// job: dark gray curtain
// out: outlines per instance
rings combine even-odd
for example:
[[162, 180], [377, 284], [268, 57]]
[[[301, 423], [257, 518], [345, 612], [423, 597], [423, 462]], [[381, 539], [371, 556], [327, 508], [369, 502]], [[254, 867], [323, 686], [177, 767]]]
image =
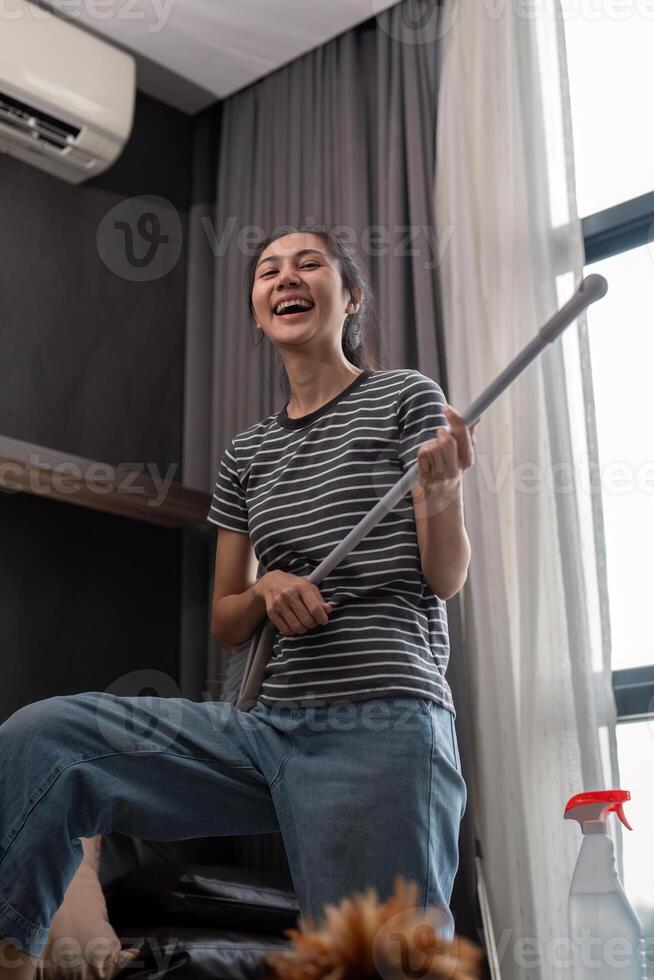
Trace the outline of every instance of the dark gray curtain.
[[[433, 206], [438, 91], [441, 57], [441, 7], [433, 1], [406, 0], [223, 101], [220, 121], [215, 210], [212, 223], [202, 208], [190, 217], [195, 229], [190, 257], [195, 285], [205, 293], [189, 298], [191, 343], [187, 348], [187, 464], [192, 484], [212, 491], [221, 455], [231, 436], [283, 406], [279, 382], [280, 363], [266, 339], [254, 346], [260, 335], [249, 322], [244, 274], [254, 238], [278, 228], [308, 222], [338, 226], [351, 236], [367, 266], [377, 301], [381, 338], [381, 367], [413, 367], [439, 381], [447, 394], [438, 284], [439, 247]], [[209, 640], [205, 690], [219, 691], [227, 657]], [[453, 620], [452, 664], [456, 661], [457, 604], [449, 613]], [[213, 297], [206, 296], [208, 261], [213, 269]], [[462, 848], [462, 864], [471, 867], [472, 855]], [[260, 843], [251, 856], [253, 864], [261, 864]], [[274, 861], [275, 849], [270, 847], [268, 861]]]
[[[210, 490], [214, 469], [210, 452], [213, 411], [211, 407], [213, 384], [212, 378], [214, 261], [204, 230], [214, 222], [217, 155], [222, 103], [200, 113], [194, 118], [191, 196], [188, 224], [186, 333], [184, 372], [183, 484], [197, 489]], [[182, 696], [197, 700], [204, 696], [213, 698], [221, 694], [206, 669], [212, 658], [206, 653], [213, 648], [208, 611], [210, 607], [212, 584], [212, 545], [216, 532], [208, 525], [182, 529], [180, 636], [180, 688]]]
[[[213, 471], [230, 436], [282, 406], [274, 354], [267, 341], [252, 349], [258, 335], [249, 322], [243, 277], [248, 255], [246, 233], [252, 226], [267, 231], [308, 220], [348, 228], [368, 266], [378, 303], [384, 366], [415, 367], [436, 378], [443, 377], [437, 312], [438, 284], [434, 239], [433, 190], [439, 54], [436, 24], [439, 7], [416, 0], [406, 0], [229, 98], [223, 104], [216, 199], [213, 376], [209, 454]], [[369, 243], [370, 234], [381, 231], [388, 242], [380, 247]]]

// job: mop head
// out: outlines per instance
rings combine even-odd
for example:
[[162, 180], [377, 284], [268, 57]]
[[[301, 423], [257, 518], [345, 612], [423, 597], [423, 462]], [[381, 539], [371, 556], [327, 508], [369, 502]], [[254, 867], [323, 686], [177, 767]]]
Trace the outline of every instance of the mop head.
[[406, 883], [401, 875], [396, 875], [394, 893], [383, 905], [379, 904], [376, 889], [370, 888], [365, 894], [357, 893], [341, 902], [340, 906], [326, 905], [324, 926], [318, 932], [312, 919], [308, 918], [306, 930], [286, 929], [284, 933], [292, 939], [292, 947], [286, 951], [274, 951], [267, 954], [264, 963], [274, 971], [265, 975], [265, 980], [379, 980], [404, 980], [411, 975], [426, 980], [468, 980], [480, 977], [483, 954], [478, 946], [461, 937], [450, 940], [440, 937], [434, 927], [434, 909], [425, 912], [417, 905], [418, 887], [415, 882]]

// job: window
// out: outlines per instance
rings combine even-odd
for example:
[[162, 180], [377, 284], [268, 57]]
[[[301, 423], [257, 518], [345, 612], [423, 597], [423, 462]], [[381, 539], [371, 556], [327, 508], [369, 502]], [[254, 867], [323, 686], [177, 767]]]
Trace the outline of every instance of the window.
[[564, 18], [577, 182], [577, 200], [580, 215], [592, 214], [652, 190], [654, 178], [654, 140], [649, 118], [651, 92], [654, 88], [654, 4], [646, 0], [561, 0]]
[[625, 890], [642, 923], [647, 944], [649, 976], [654, 979], [654, 739], [654, 563], [654, 142], [644, 106], [654, 83], [654, 4], [587, 4], [562, 3], [569, 79], [578, 206], [582, 221], [586, 258], [585, 273], [598, 272], [610, 283], [607, 297], [587, 310], [588, 337], [598, 441], [611, 641], [612, 676], [619, 721], [617, 735], [621, 787], [631, 791], [632, 800], [626, 810], [635, 832], [622, 830]]
[[652, 976], [652, 938], [654, 934], [654, 888], [652, 880], [652, 857], [654, 853], [654, 839], [652, 815], [654, 811], [654, 782], [651, 769], [647, 772], [643, 768], [643, 759], [652, 758], [654, 738], [654, 718], [638, 722], [619, 724], [617, 731], [618, 751], [621, 780], [627, 788], [633, 787], [632, 799], [628, 805], [628, 819], [633, 829], [633, 833], [623, 828], [623, 858], [625, 877], [625, 890], [641, 921], [649, 946], [649, 972]]
[[654, 384], [654, 248], [643, 245], [588, 265], [587, 270], [602, 274], [609, 282], [609, 291], [602, 301], [590, 307], [587, 316], [601, 479], [611, 633], [612, 666], [617, 669], [654, 664], [654, 617], [652, 613], [652, 598], [654, 546]]

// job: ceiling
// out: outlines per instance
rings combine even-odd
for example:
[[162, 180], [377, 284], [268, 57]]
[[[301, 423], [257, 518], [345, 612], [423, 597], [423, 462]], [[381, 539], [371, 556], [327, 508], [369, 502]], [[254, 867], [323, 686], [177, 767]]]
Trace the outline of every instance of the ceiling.
[[96, 4], [93, 0], [39, 0], [41, 5], [133, 54], [137, 62], [139, 89], [176, 108], [192, 114], [231, 94], [395, 4], [399, 0], [102, 0]]

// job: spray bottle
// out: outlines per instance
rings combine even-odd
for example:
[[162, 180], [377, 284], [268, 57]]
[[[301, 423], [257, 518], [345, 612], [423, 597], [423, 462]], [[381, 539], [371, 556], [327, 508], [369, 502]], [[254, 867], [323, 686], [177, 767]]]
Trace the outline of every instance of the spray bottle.
[[633, 830], [624, 815], [622, 803], [631, 798], [629, 791], [614, 789], [576, 794], [565, 804], [564, 819], [578, 820], [584, 835], [572, 879], [569, 897], [568, 922], [574, 964], [573, 975], [575, 980], [647, 980], [645, 946], [641, 924], [626, 896], [616, 870], [613, 842], [607, 828], [607, 817], [614, 810], [626, 828]]

